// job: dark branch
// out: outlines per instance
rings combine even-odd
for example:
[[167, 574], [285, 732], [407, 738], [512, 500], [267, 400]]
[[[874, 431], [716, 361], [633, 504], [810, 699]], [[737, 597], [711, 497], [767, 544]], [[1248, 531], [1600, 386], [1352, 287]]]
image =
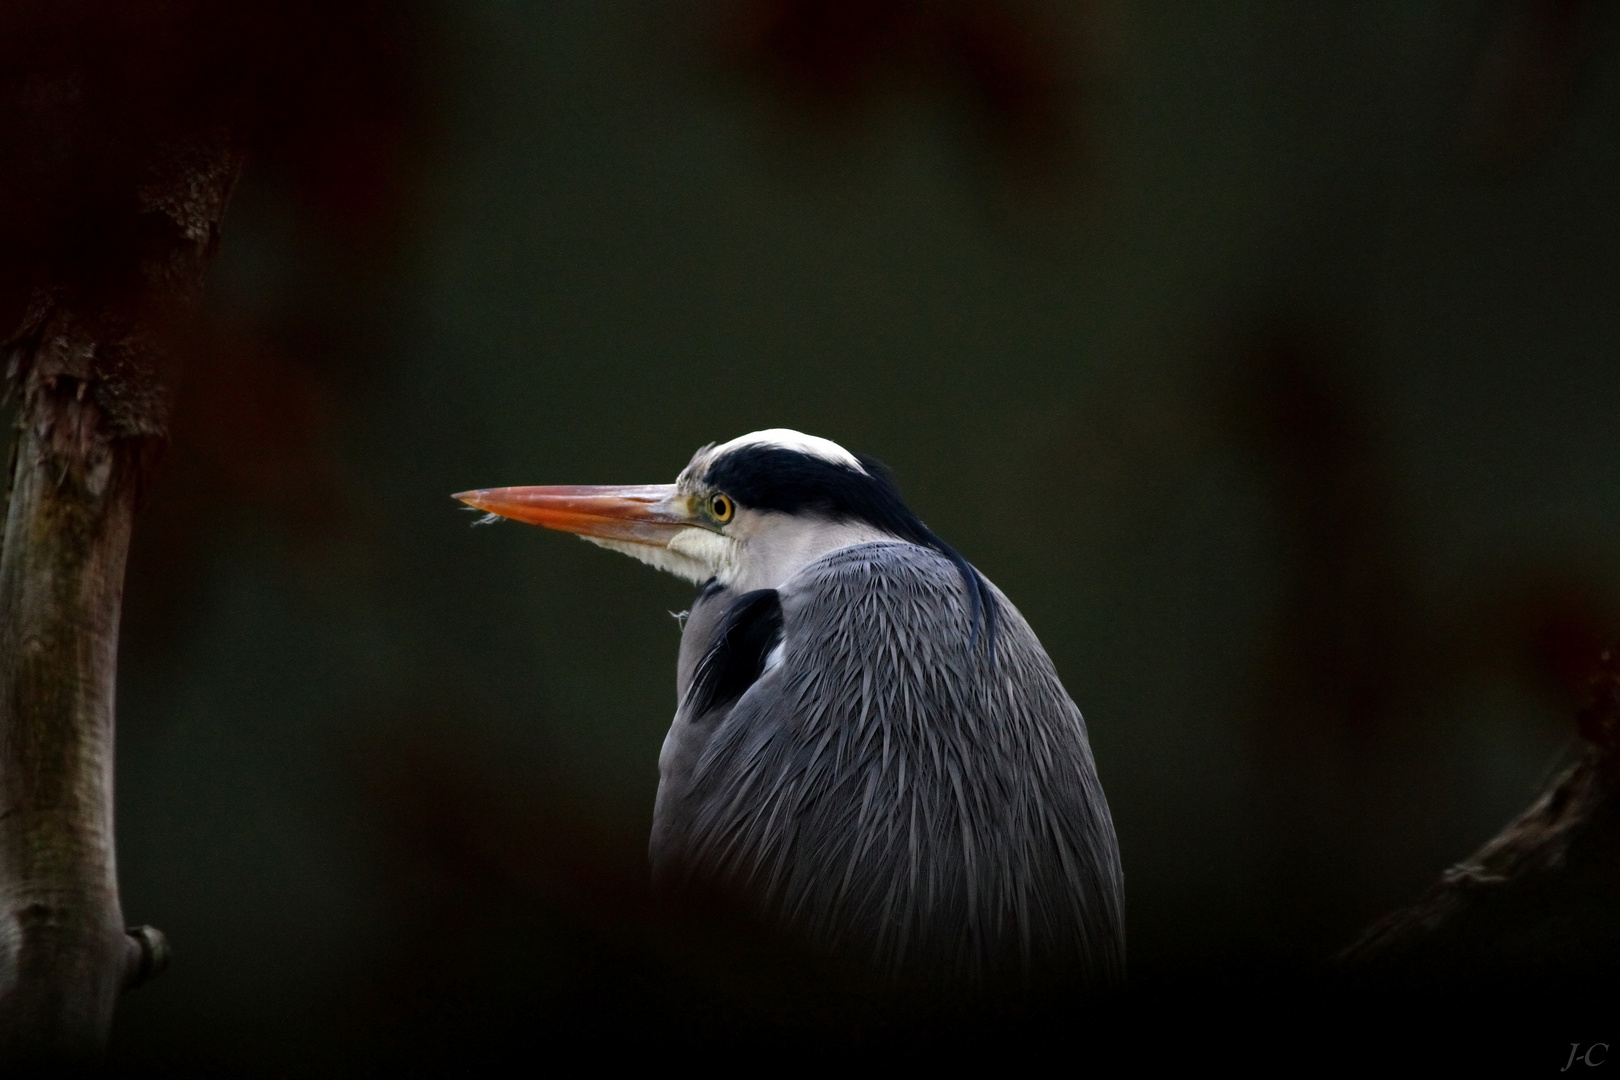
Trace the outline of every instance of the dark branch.
[[0, 554], [0, 1058], [41, 1062], [94, 1058], [104, 1046], [118, 993], [163, 969], [167, 943], [148, 927], [126, 932], [116, 882], [112, 809], [116, 656], [126, 557], [141, 489], [166, 436], [166, 392], [160, 375], [177, 318], [197, 295], [240, 157], [220, 134], [206, 132], [155, 146], [126, 205], [139, 245], [102, 251], [81, 264], [88, 272], [39, 279], [21, 325], [6, 344], [6, 375], [20, 402]]
[[1451, 869], [1413, 905], [1381, 919], [1339, 956], [1343, 967], [1361, 976], [1406, 981], [1470, 981], [1492, 985], [1508, 980], [1575, 986], [1620, 961], [1620, 868], [1620, 665], [1606, 652], [1602, 669], [1593, 682], [1593, 699], [1580, 716], [1581, 760], [1563, 772], [1526, 812], [1469, 858]]

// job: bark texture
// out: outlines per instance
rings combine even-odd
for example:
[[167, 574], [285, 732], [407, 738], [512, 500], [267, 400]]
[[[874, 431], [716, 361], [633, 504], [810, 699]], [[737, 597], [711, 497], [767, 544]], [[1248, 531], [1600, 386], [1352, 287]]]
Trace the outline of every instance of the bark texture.
[[22, 325], [7, 344], [7, 378], [20, 404], [0, 546], [0, 1058], [43, 1062], [93, 1058], [104, 1048], [118, 993], [160, 969], [167, 954], [161, 936], [145, 926], [126, 930], [119, 901], [113, 826], [113, 760], [117, 643], [126, 558], [141, 488], [166, 435], [162, 369], [196, 294], [240, 160], [229, 139], [215, 133], [154, 148], [149, 161], [101, 258], [92, 250], [72, 276], [39, 284]]
[[1620, 663], [1606, 653], [1602, 670], [1593, 682], [1593, 700], [1580, 716], [1581, 756], [1517, 819], [1468, 859], [1448, 870], [1417, 902], [1378, 921], [1339, 957], [1350, 972], [1382, 982], [1459, 984], [1485, 990], [1502, 987], [1581, 990], [1597, 982], [1607, 987], [1620, 956], [1620, 782]]

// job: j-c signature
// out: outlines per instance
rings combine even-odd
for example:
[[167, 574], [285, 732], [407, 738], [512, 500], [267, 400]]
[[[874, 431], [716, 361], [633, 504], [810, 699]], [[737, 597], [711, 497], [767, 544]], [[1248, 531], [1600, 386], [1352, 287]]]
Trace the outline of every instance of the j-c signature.
[[1587, 1045], [1584, 1053], [1581, 1052], [1582, 1043], [1572, 1043], [1569, 1057], [1560, 1072], [1568, 1071], [1572, 1066], [1578, 1063], [1591, 1067], [1595, 1067], [1604, 1063], [1607, 1059], [1609, 1048], [1609, 1043], [1598, 1042]]

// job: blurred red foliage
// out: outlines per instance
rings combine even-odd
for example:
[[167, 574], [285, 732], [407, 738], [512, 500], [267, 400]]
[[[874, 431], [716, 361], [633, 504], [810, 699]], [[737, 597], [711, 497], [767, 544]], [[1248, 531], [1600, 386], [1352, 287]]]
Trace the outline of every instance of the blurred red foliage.
[[1586, 577], [1567, 571], [1547, 571], [1529, 576], [1522, 587], [1510, 595], [1489, 623], [1501, 628], [1501, 647], [1534, 687], [1565, 713], [1571, 713], [1589, 696], [1591, 679], [1603, 667], [1605, 650], [1614, 645], [1620, 625], [1613, 602], [1596, 577]]
[[1425, 656], [1412, 602], [1411, 563], [1395, 525], [1389, 479], [1351, 374], [1342, 337], [1328, 328], [1284, 322], [1256, 332], [1242, 357], [1241, 421], [1274, 487], [1288, 573], [1271, 673], [1274, 699], [1264, 716], [1281, 727], [1318, 724], [1345, 730], [1375, 730], [1390, 721], [1404, 698], [1424, 679]]
[[6, 302], [38, 282], [41, 270], [74, 276], [95, 275], [109, 265], [120, 217], [127, 216], [155, 148], [189, 134], [223, 129], [263, 163], [282, 172], [303, 203], [334, 225], [351, 230], [382, 227], [402, 202], [399, 163], [416, 108], [411, 73], [413, 8], [374, 0], [272, 3], [267, 0], [130, 0], [112, 5], [82, 0], [19, 0], [0, 9], [0, 145], [8, 165], [0, 180], [0, 263]]
[[[464, 751], [447, 749], [448, 740], [421, 738], [393, 743], [373, 756], [383, 767], [371, 778], [373, 795], [383, 821], [405, 848], [462, 892], [500, 891], [567, 914], [568, 918], [615, 934], [640, 934], [651, 916], [644, 842], [639, 834], [627, 839], [593, 821], [587, 808], [558, 793], [561, 784], [540, 785], [518, 798], [506, 792]], [[466, 742], [471, 725], [452, 721], [443, 726]]]
[[[31, 297], [43, 290], [66, 290], [85, 304], [151, 303], [142, 291], [141, 259], [154, 226], [136, 198], [156, 162], [191, 140], [226, 140], [244, 154], [255, 181], [293, 209], [292, 227], [310, 233], [344, 280], [380, 272], [391, 241], [406, 219], [423, 126], [418, 70], [426, 42], [417, 5], [371, 0], [128, 0], [114, 5], [83, 0], [21, 0], [0, 9], [0, 281], [0, 339], [19, 325]], [[299, 535], [318, 510], [328, 515], [337, 486], [326, 427], [334, 412], [328, 388], [350, 327], [309, 323], [309, 312], [286, 321], [212, 318], [206, 306], [178, 320], [146, 311], [145, 321], [164, 320], [166, 380], [173, 392], [172, 446], [149, 514], [137, 530], [140, 577], [151, 595], [165, 595], [225, 507], [247, 504]], [[343, 316], [337, 303], [327, 322]]]
[[1001, 0], [738, 0], [723, 14], [720, 36], [723, 52], [732, 63], [760, 77], [793, 102], [826, 112], [866, 107], [880, 93], [913, 84], [954, 97], [975, 110], [986, 133], [1005, 148], [1025, 157], [1048, 160], [1081, 140], [1078, 94], [1084, 65], [1071, 28], [1042, 8]]
[[1596, 576], [1565, 567], [1506, 566], [1476, 588], [1459, 620], [1438, 620], [1417, 603], [1416, 557], [1402, 522], [1393, 475], [1377, 438], [1377, 419], [1356, 382], [1355, 362], [1341, 330], [1286, 321], [1254, 331], [1240, 358], [1239, 423], [1272, 484], [1289, 570], [1271, 662], [1272, 702], [1262, 714], [1269, 724], [1286, 728], [1319, 726], [1375, 734], [1414, 709], [1417, 697], [1484, 668], [1512, 671], [1566, 715], [1573, 713], [1620, 626], [1614, 603]]
[[1509, 161], [1546, 146], [1571, 111], [1586, 70], [1604, 8], [1613, 8], [1609, 0], [1501, 0], [1493, 15], [1475, 74], [1472, 96], [1476, 123], [1475, 136], [1486, 154], [1500, 161]]

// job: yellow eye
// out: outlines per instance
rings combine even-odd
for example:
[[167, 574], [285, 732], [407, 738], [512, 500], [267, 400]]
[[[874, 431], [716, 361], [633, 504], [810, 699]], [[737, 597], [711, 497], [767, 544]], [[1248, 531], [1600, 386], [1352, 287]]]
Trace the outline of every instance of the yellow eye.
[[714, 519], [723, 524], [729, 522], [734, 515], [735, 507], [731, 499], [724, 494], [716, 493], [709, 498], [709, 511]]

